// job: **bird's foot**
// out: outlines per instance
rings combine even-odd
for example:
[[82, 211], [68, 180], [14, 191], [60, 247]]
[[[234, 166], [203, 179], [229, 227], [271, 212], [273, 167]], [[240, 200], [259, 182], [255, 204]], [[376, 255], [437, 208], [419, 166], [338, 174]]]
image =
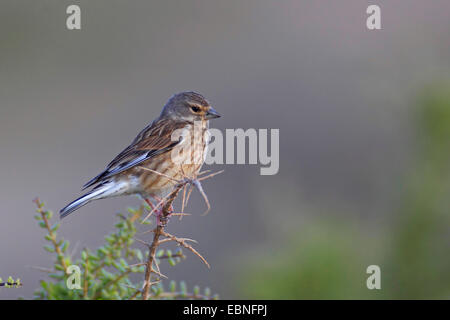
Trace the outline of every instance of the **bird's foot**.
[[157, 204], [154, 204], [150, 199], [150, 198], [145, 198], [145, 202], [148, 204], [151, 209], [151, 211], [148, 216], [144, 219], [144, 221], [150, 216], [153, 214], [155, 215], [157, 224], [159, 226], [166, 226], [172, 213], [174, 212], [174, 209], [172, 203], [169, 207], [168, 210], [169, 211], [164, 213], [165, 202], [164, 200], [166, 199], [162, 199], [156, 196], [151, 196], [152, 200]]
[[167, 224], [173, 212], [174, 212], [173, 205], [170, 205], [170, 206], [166, 215], [163, 208], [165, 207], [164, 206], [163, 204], [161, 207], [156, 210], [155, 211], [156, 221], [158, 226], [162, 226], [163, 227], [167, 226]]

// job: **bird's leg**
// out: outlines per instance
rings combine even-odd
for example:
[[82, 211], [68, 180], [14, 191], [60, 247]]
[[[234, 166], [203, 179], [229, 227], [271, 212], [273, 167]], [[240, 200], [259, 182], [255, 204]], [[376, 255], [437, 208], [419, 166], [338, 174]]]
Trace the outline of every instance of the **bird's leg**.
[[[165, 205], [169, 198], [170, 194], [169, 195], [160, 200], [160, 198], [156, 196], [150, 196], [153, 200], [160, 201], [155, 205], [148, 199], [150, 198], [145, 198], [146, 203], [153, 209], [148, 214], [140, 223], [144, 223], [148, 218], [154, 214], [157, 218], [158, 225], [161, 225], [159, 220], [166, 220], [168, 219], [163, 219], [162, 216], [165, 218], [175, 211], [173, 209], [172, 203], [173, 201], [174, 200], [170, 201], [170, 207]], [[158, 218], [161, 217], [161, 219]]]
[[167, 215], [165, 215], [163, 211], [163, 207], [159, 208], [155, 211], [156, 221], [158, 226], [160, 226], [165, 227], [167, 224], [170, 218], [172, 213], [174, 212], [173, 207], [171, 204], [168, 210], [169, 210]]
[[[162, 201], [165, 199], [161, 199], [161, 198], [157, 196], [153, 196], [153, 198], [157, 200], [159, 204], [161, 201], [161, 207], [163, 207], [165, 201]], [[171, 204], [169, 208], [171, 214], [174, 211], [173, 204]]]
[[155, 207], [152, 202], [151, 202], [149, 198], [146, 198], [144, 199], [147, 204], [149, 205], [152, 210], [156, 209], [155, 208]]
[[[149, 198], [145, 198], [145, 202], [150, 206], [151, 210], [152, 213], [153, 211], [156, 217], [157, 225], [165, 226], [167, 223], [168, 218], [163, 218], [162, 215], [162, 206], [163, 208], [161, 201], [158, 197], [154, 196], [152, 198], [157, 201], [157, 205], [155, 206]], [[171, 211], [172, 213], [173, 209], [171, 206]]]
[[156, 196], [151, 197], [156, 200], [158, 204], [156, 209], [152, 204], [152, 211], [154, 211], [156, 217], [156, 221], [158, 226], [166, 226], [171, 215], [174, 211], [174, 209], [172, 204], [170, 205], [168, 215], [164, 215], [163, 213], [164, 203], [166, 201], [162, 201], [165, 199], [162, 199]]

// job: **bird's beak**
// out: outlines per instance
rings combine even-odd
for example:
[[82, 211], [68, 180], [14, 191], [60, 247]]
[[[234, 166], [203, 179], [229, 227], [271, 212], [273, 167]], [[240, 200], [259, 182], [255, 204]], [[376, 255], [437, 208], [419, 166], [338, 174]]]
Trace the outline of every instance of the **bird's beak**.
[[221, 116], [214, 108], [210, 107], [207, 112], [206, 115], [206, 119], [212, 119], [221, 117]]

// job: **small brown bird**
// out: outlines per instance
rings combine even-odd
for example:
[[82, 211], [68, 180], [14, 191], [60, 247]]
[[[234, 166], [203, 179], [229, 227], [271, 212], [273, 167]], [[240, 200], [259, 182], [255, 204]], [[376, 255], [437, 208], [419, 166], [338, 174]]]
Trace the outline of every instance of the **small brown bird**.
[[91, 191], [82, 196], [60, 210], [60, 217], [63, 218], [79, 208], [94, 200], [125, 195], [137, 194], [146, 199], [159, 197], [171, 191], [182, 178], [192, 179], [198, 174], [205, 159], [209, 140], [208, 128], [210, 119], [221, 117], [219, 113], [213, 109], [207, 100], [197, 92], [182, 92], [171, 97], [164, 107], [159, 117], [142, 130], [129, 146], [125, 149], [109, 163], [105, 170], [84, 185], [83, 190], [93, 186]]

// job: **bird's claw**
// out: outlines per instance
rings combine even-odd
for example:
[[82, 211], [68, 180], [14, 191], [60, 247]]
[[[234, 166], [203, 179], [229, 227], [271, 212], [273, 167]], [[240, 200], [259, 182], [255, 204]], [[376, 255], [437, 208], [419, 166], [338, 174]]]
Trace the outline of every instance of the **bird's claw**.
[[167, 214], [164, 214], [164, 209], [163, 211], [164, 206], [163, 206], [155, 212], [156, 219], [157, 225], [162, 227], [166, 227], [168, 223], [173, 212], [174, 212], [173, 205], [170, 205]]

